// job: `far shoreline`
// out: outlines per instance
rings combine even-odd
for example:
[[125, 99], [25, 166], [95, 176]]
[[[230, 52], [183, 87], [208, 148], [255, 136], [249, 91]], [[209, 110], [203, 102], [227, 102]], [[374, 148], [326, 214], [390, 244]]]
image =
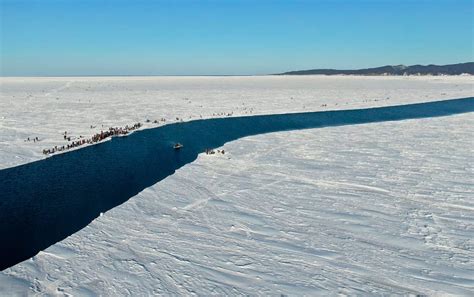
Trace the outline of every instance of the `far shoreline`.
[[408, 77], [445, 77], [473, 77], [474, 75], [466, 73], [467, 74], [445, 75], [430, 74], [428, 75], [414, 75], [416, 74], [408, 75], [369, 75], [347, 74], [266, 74], [244, 75], [82, 75], [52, 76], [0, 76], [0, 79], [12, 79], [19, 78], [17, 79], [34, 78], [180, 78], [221, 77], [342, 77], [353, 78], [357, 77], [366, 78], [385, 78]]

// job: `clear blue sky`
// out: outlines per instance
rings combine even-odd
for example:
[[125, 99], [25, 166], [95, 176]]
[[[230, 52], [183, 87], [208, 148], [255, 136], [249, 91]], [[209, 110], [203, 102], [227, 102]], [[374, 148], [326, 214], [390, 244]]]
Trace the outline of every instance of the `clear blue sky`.
[[313, 68], [357, 68], [393, 64], [444, 64], [473, 61], [474, 0], [397, 0], [274, 1], [235, 1], [227, 0], [215, 1], [75, 0], [1, 0], [1, 76], [30, 75], [143, 75], [252, 74], [261, 74]]

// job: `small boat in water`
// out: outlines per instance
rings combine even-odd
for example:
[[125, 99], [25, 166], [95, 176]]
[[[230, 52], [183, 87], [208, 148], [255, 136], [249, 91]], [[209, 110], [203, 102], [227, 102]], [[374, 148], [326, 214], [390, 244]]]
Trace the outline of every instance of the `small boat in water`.
[[172, 147], [176, 150], [178, 150], [182, 148], [184, 146], [180, 143], [177, 143]]

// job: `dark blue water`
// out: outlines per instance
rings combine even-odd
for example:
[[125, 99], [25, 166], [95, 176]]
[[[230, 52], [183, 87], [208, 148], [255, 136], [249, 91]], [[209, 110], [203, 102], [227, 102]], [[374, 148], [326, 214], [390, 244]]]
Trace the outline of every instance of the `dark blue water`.
[[[474, 111], [474, 98], [467, 98], [427, 103], [357, 110], [317, 112], [201, 120], [169, 125], [147, 130], [139, 131], [129, 136], [59, 155], [43, 160], [0, 171], [0, 270], [4, 269], [32, 257], [40, 251], [83, 228], [100, 214], [124, 202], [144, 189], [173, 174], [175, 170], [192, 161], [207, 148], [217, 148], [227, 142], [247, 136], [279, 131], [401, 120], [419, 118], [444, 116]], [[184, 149], [176, 151], [171, 147], [177, 142], [184, 144]], [[125, 223], [116, 228], [126, 228]]]

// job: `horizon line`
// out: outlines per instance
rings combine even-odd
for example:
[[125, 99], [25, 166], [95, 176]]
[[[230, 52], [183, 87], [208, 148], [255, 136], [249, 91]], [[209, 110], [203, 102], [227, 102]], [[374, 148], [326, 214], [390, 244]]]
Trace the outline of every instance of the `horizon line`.
[[[376, 66], [370, 67], [349, 69], [347, 68], [309, 68], [301, 70], [292, 70], [276, 73], [252, 74], [78, 74], [56, 75], [4, 75], [0, 74], [0, 77], [4, 78], [29, 77], [33, 78], [38, 77], [232, 77], [255, 76], [262, 76], [285, 75], [294, 72], [302, 71], [323, 70], [348, 71], [364, 70], [385, 67], [392, 66], [390, 67], [403, 66], [409, 67], [418, 66], [449, 66], [474, 63], [471, 60], [466, 62], [462, 62], [446, 64], [414, 64], [410, 65], [400, 64], [387, 64], [380, 66]], [[376, 76], [378, 75], [354, 74], [313, 74], [316, 75], [327, 75], [325, 76], [342, 75], [367, 76]], [[452, 75], [444, 74], [448, 76], [455, 76], [457, 75]], [[390, 76], [396, 76], [395, 74]]]
[[46, 78], [51, 77], [49, 78], [60, 77], [207, 77], [220, 77], [225, 76], [223, 77], [242, 76], [262, 76], [277, 75], [275, 74], [173, 74], [114, 74], [72, 74], [70, 75], [0, 75], [0, 78], [40, 78], [44, 77]]

